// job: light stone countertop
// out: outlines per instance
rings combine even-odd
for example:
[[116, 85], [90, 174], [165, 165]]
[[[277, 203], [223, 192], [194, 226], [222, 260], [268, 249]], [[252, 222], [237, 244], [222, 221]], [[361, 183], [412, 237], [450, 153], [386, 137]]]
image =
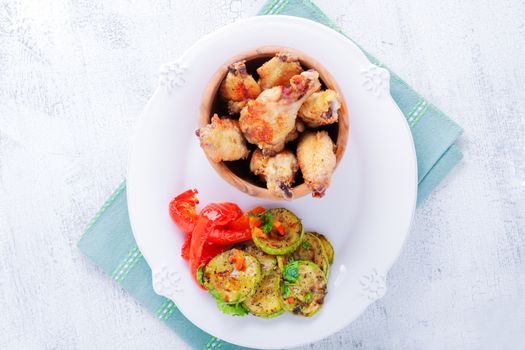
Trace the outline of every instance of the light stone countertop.
[[[0, 0], [0, 349], [184, 349], [188, 346], [83, 256], [75, 245], [85, 225], [125, 175], [130, 132], [133, 124], [156, 85], [160, 64], [174, 59], [201, 36], [225, 24], [256, 13], [264, 1], [230, 0], [212, 1], [140, 0]], [[465, 158], [417, 211], [412, 231], [399, 259], [388, 276], [388, 294], [343, 331], [305, 349], [525, 349], [525, 2], [518, 0], [438, 1], [424, 0], [324, 0], [316, 3], [350, 35], [466, 129], [459, 143]]]

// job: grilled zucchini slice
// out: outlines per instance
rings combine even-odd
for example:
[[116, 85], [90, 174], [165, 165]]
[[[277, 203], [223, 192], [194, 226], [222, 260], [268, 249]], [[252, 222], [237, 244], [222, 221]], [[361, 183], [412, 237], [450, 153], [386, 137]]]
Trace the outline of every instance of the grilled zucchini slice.
[[[261, 266], [257, 259], [252, 255], [237, 249], [231, 249], [220, 254], [213, 258], [205, 267], [203, 277], [203, 284], [214, 297], [226, 303], [231, 304], [239, 303], [245, 300], [254, 294], [262, 278]], [[243, 270], [236, 270], [234, 260], [240, 258], [244, 260]]]
[[277, 257], [279, 268], [282, 270], [286, 264], [287, 264], [291, 261], [296, 260], [310, 261], [319, 266], [326, 276], [328, 277], [330, 266], [327, 255], [325, 252], [324, 247], [319, 238], [313, 232], [306, 232], [304, 235], [304, 239], [295, 251], [289, 255]]
[[255, 294], [244, 301], [243, 306], [253, 315], [266, 318], [276, 317], [284, 312], [280, 298], [279, 290], [281, 275], [276, 271], [272, 271], [270, 274], [263, 278]]
[[272, 221], [276, 220], [280, 222], [284, 230], [284, 235], [279, 234], [275, 229], [271, 228], [267, 234], [263, 236], [256, 235], [254, 232], [252, 235], [253, 241], [260, 249], [269, 254], [274, 255], [284, 255], [293, 252], [299, 245], [303, 239], [304, 231], [301, 221], [295, 214], [288, 210], [283, 208], [277, 208], [269, 210], [263, 214], [266, 217], [270, 217]]
[[324, 302], [325, 297], [327, 293], [327, 281], [324, 273], [317, 265], [309, 261], [293, 261], [284, 267], [282, 286], [280, 289], [281, 299], [284, 309], [294, 314], [309, 317], [313, 315], [320, 310]]
[[321, 242], [324, 248], [324, 250], [328, 259], [329, 264], [332, 264], [334, 259], [334, 250], [332, 245], [326, 237], [322, 234], [315, 232], [310, 232], [318, 237]]
[[255, 256], [261, 265], [262, 272], [263, 276], [267, 276], [273, 271], [274, 271], [277, 264], [276, 257], [272, 255], [267, 254], [261, 250], [256, 246], [252, 240], [248, 240], [237, 245], [238, 249], [244, 250], [246, 252]]
[[276, 257], [277, 263], [277, 265], [280, 271], [283, 272], [285, 266], [290, 262], [291, 262], [290, 257], [290, 255], [282, 255]]

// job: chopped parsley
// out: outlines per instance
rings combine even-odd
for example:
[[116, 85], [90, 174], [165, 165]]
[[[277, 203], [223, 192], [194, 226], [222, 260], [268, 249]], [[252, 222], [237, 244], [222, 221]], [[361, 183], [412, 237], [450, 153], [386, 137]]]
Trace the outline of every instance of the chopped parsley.
[[311, 291], [310, 291], [306, 294], [305, 298], [305, 302], [307, 302], [307, 303], [311, 301], [309, 300], [311, 300], [313, 296], [313, 292]]
[[302, 243], [302, 248], [304, 249], [308, 249], [310, 246], [310, 242], [308, 240], [304, 240]]
[[294, 261], [289, 263], [284, 267], [283, 275], [284, 279], [290, 282], [296, 282], [299, 277], [299, 273], [298, 269], [299, 263], [298, 261]]
[[268, 211], [265, 212], [259, 215], [260, 220], [261, 218], [262, 224], [260, 228], [263, 232], [267, 234], [272, 230], [273, 226], [273, 219], [272, 214]]

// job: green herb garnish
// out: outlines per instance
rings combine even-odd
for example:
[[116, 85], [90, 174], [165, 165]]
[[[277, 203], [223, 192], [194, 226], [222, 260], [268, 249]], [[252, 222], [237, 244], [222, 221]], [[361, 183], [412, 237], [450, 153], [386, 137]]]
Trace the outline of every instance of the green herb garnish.
[[305, 298], [305, 302], [307, 302], [307, 303], [311, 301], [309, 300], [311, 300], [313, 296], [313, 292], [311, 291], [310, 291], [306, 294]]
[[240, 303], [234, 304], [228, 304], [218, 299], [217, 298], [216, 302], [218, 309], [222, 312], [229, 315], [236, 316], [244, 316], [248, 314], [248, 312], [245, 307], [241, 304]]
[[265, 212], [260, 214], [259, 217], [261, 220], [262, 224], [260, 228], [263, 232], [267, 234], [272, 230], [273, 226], [273, 219], [272, 214], [268, 211]]
[[284, 267], [283, 275], [284, 279], [290, 282], [296, 282], [299, 277], [298, 266], [299, 265], [298, 261], [294, 261], [289, 263]]
[[310, 246], [310, 242], [308, 240], [304, 240], [302, 243], [302, 248], [304, 249], [308, 249]]

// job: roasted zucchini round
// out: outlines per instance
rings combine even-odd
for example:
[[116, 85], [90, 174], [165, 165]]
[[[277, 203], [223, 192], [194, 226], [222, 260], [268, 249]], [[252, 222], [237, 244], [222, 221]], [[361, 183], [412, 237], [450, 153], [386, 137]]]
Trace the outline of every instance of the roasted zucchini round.
[[283, 272], [284, 268], [290, 261], [290, 255], [281, 255], [276, 257], [278, 269], [282, 272]]
[[267, 254], [257, 247], [251, 239], [250, 241], [246, 241], [241, 243], [237, 245], [238, 249], [243, 250], [255, 256], [261, 265], [262, 272], [263, 276], [267, 276], [275, 269], [277, 262], [275, 256]]
[[301, 220], [289, 210], [282, 208], [269, 209], [264, 215], [271, 217], [271, 221], [279, 221], [284, 231], [281, 235], [276, 229], [272, 228], [266, 233], [260, 235], [253, 233], [252, 236], [254, 242], [260, 249], [269, 254], [274, 255], [283, 255], [293, 252], [298, 247], [302, 240], [304, 232]]
[[[203, 277], [203, 284], [215, 298], [229, 304], [239, 303], [245, 300], [254, 294], [262, 278], [261, 266], [257, 259], [252, 255], [238, 249], [231, 249], [220, 254], [213, 258], [205, 267]], [[238, 270], [235, 265], [239, 266], [239, 260], [242, 260], [242, 268]]]
[[315, 232], [310, 232], [317, 236], [321, 242], [324, 248], [324, 250], [328, 259], [329, 264], [333, 264], [334, 254], [334, 250], [332, 245], [326, 237], [322, 234]]
[[272, 271], [270, 274], [263, 278], [255, 294], [243, 302], [244, 307], [253, 315], [265, 318], [269, 318], [277, 316], [283, 313], [282, 304], [280, 299], [279, 290], [281, 275], [276, 271]]
[[314, 233], [306, 232], [303, 240], [296, 250], [290, 254], [283, 256], [277, 256], [278, 265], [281, 270], [291, 261], [296, 260], [311, 261], [320, 267], [323, 272], [327, 275], [329, 274], [330, 265], [328, 261], [328, 257], [320, 240]]
[[310, 232], [308, 232], [299, 246], [292, 254], [295, 260], [301, 260], [310, 261], [314, 263], [319, 266], [327, 277], [329, 273], [330, 265], [325, 249], [321, 241], [317, 236]]
[[283, 274], [283, 279], [280, 290], [282, 304], [284, 309], [297, 315], [305, 316], [309, 317], [315, 314], [322, 307], [327, 291], [327, 282], [324, 272], [315, 264], [308, 261], [293, 261], [285, 266]]

